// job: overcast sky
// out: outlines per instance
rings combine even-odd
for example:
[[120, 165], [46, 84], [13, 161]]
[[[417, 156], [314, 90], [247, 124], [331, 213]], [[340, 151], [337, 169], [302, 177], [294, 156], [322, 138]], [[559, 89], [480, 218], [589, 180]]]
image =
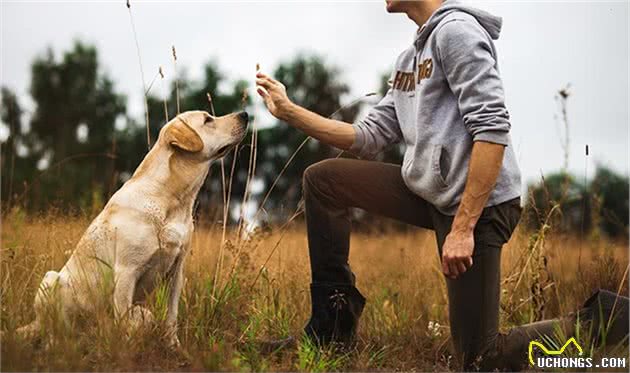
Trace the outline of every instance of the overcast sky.
[[[571, 131], [571, 169], [582, 177], [585, 163], [584, 144], [590, 145], [589, 169], [591, 173], [596, 163], [602, 163], [628, 175], [628, 2], [538, 1], [475, 1], [474, 4], [504, 18], [504, 26], [498, 43], [499, 59], [512, 121], [513, 141], [525, 179], [530, 181], [549, 171], [559, 170], [563, 162], [558, 123], [553, 117], [559, 112], [553, 95], [570, 82], [569, 116]], [[217, 59], [221, 68], [230, 81], [245, 77], [253, 83], [256, 62], [268, 71], [301, 51], [317, 52], [342, 69], [344, 80], [351, 86], [352, 94], [346, 100], [377, 90], [379, 75], [390, 71], [396, 56], [411, 43], [416, 26], [404, 16], [386, 14], [383, 1], [365, 2], [267, 2], [211, 1], [183, 2], [132, 1], [132, 9], [139, 39], [146, 80], [150, 81], [161, 64], [168, 76], [172, 76], [171, 45], [177, 46], [179, 68], [186, 68], [191, 78], [201, 78], [203, 64], [211, 58]], [[50, 45], [57, 53], [70, 47], [75, 39], [96, 44], [105, 71], [115, 80], [117, 89], [128, 95], [130, 112], [140, 119], [142, 114], [141, 82], [128, 11], [123, 0], [112, 2], [1, 1], [1, 83], [16, 91], [25, 105], [29, 108], [28, 85], [30, 78], [30, 62]]]

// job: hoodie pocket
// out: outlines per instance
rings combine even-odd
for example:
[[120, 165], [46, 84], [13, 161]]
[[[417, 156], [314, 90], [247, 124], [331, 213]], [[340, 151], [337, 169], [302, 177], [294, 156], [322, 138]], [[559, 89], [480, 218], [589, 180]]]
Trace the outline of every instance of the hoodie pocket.
[[433, 146], [432, 157], [432, 170], [433, 178], [436, 184], [440, 188], [448, 188], [447, 178], [450, 165], [450, 159], [447, 152], [442, 145], [437, 144]]

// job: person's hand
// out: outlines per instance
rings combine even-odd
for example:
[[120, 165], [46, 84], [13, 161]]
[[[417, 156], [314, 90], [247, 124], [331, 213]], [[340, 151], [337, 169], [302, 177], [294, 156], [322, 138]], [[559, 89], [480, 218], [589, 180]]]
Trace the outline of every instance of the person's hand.
[[262, 97], [267, 108], [272, 115], [279, 119], [283, 119], [288, 109], [292, 103], [287, 95], [285, 86], [278, 81], [260, 72], [256, 73], [256, 86], [258, 94]]
[[456, 279], [460, 275], [467, 271], [473, 264], [472, 256], [474, 249], [474, 235], [472, 231], [468, 232], [455, 231], [451, 231], [447, 236], [442, 249], [442, 270], [444, 275], [452, 279]]

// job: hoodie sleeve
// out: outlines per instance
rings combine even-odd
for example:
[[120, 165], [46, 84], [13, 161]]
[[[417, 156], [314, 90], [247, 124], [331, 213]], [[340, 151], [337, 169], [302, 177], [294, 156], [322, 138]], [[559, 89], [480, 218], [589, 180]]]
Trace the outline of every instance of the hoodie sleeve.
[[371, 159], [387, 147], [400, 141], [402, 136], [395, 110], [392, 89], [390, 89], [377, 105], [372, 108], [364, 119], [354, 124], [355, 132], [355, 140], [349, 151], [361, 158]]
[[474, 141], [484, 141], [508, 146], [509, 140], [508, 133], [510, 129], [509, 115], [505, 105], [503, 85], [497, 68], [497, 64], [493, 51], [493, 46], [489, 36], [484, 32], [480, 26], [470, 21], [456, 19], [447, 22], [437, 30], [436, 40], [438, 56], [441, 62], [448, 84], [458, 100], [458, 106], [468, 132], [472, 135]]

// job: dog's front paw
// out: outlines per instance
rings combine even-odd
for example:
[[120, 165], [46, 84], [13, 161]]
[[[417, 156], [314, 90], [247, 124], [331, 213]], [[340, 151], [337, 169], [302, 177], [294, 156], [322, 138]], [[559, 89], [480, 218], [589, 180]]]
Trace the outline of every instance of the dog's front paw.
[[175, 360], [179, 367], [186, 367], [191, 365], [193, 361], [192, 357], [184, 347], [182, 347], [178, 338], [174, 337], [170, 342], [170, 347], [171, 351], [175, 353]]
[[169, 333], [171, 334], [168, 339], [168, 344], [170, 348], [176, 350], [180, 348], [181, 346], [181, 344], [176, 332], [172, 332], [174, 333]]
[[166, 342], [168, 347], [176, 356], [177, 365], [180, 367], [184, 367], [189, 366], [192, 362], [192, 356], [183, 348], [179, 339], [177, 335], [177, 331], [175, 327], [171, 327], [168, 332]]
[[154, 322], [154, 317], [150, 310], [140, 306], [133, 306], [129, 311], [127, 315], [127, 320], [132, 330], [137, 330], [143, 326], [151, 324]]

